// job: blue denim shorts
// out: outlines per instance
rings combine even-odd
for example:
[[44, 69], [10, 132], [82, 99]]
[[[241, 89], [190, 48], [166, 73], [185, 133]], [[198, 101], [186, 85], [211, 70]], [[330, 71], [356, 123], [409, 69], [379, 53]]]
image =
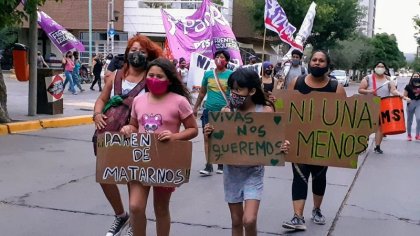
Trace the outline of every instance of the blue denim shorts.
[[224, 165], [224, 173], [223, 175], [224, 179], [224, 183], [225, 201], [229, 203], [238, 203], [242, 202], [246, 200], [261, 200], [262, 196], [263, 188], [264, 166], [242, 166]]
[[204, 127], [208, 122], [209, 124], [209, 111], [208, 109], [204, 109], [203, 111], [200, 120], [201, 118], [202, 126], [202, 127], [204, 131]]

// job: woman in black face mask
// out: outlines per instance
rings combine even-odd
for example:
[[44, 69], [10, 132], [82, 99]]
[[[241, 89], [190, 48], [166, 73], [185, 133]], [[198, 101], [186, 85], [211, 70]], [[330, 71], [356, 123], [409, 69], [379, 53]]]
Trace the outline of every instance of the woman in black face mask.
[[273, 88], [274, 88], [274, 84], [276, 84], [276, 80], [273, 75], [273, 70], [274, 68], [272, 63], [267, 61], [265, 61], [262, 66], [263, 68], [263, 74], [261, 79], [263, 87], [265, 92], [272, 92]]
[[[314, 205], [311, 218], [314, 223], [322, 225], [326, 223], [325, 217], [322, 214], [320, 208], [326, 188], [326, 174], [328, 167], [313, 165], [292, 163], [293, 173], [292, 194], [294, 214], [291, 220], [284, 222], [282, 226], [287, 229], [300, 230], [306, 230], [305, 221], [303, 215], [305, 203], [307, 196], [309, 177], [312, 174], [312, 188]], [[288, 87], [289, 90], [297, 90], [303, 94], [307, 94], [313, 91], [335, 93], [347, 96], [343, 86], [338, 84], [337, 80], [332, 80], [328, 75], [328, 71], [330, 63], [330, 59], [327, 53], [323, 51], [315, 51], [310, 58], [308, 75], [302, 75], [294, 79]]]
[[[105, 85], [95, 104], [93, 118], [96, 129], [95, 135], [106, 131], [112, 131], [119, 132], [123, 126], [127, 124], [130, 116], [130, 109], [120, 109], [124, 106], [117, 104], [117, 99], [113, 99], [119, 97], [124, 99], [124, 104], [131, 108], [131, 103], [134, 97], [141, 93], [145, 93], [145, 79], [147, 64], [150, 61], [162, 56], [162, 50], [158, 45], [151, 41], [148, 37], [140, 35], [136, 35], [128, 41], [124, 56], [124, 65], [122, 69], [111, 74], [109, 78], [105, 81]], [[118, 188], [116, 184], [100, 184], [103, 191], [113, 209], [116, 218], [106, 234], [117, 235], [121, 232], [122, 227], [127, 223], [129, 216], [124, 208]], [[103, 110], [106, 104], [112, 104], [114, 105], [103, 114]], [[93, 136], [94, 150], [96, 156], [96, 135]]]

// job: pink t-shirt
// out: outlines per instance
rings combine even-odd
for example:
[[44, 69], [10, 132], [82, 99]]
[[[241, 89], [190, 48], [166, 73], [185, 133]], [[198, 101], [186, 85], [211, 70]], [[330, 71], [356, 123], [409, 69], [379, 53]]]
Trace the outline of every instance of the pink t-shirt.
[[66, 62], [67, 62], [65, 65], [65, 71], [71, 71], [69, 72], [73, 71], [73, 70], [75, 66], [74, 62], [72, 62], [74, 61], [68, 58], [66, 58]]
[[170, 92], [163, 98], [163, 99], [157, 102], [153, 101], [148, 97], [152, 94], [148, 93], [139, 95], [133, 100], [131, 118], [137, 119], [140, 133], [148, 132], [151, 133], [159, 133], [165, 130], [169, 130], [173, 133], [178, 133], [182, 121], [193, 113], [191, 106], [186, 98], [180, 95]]

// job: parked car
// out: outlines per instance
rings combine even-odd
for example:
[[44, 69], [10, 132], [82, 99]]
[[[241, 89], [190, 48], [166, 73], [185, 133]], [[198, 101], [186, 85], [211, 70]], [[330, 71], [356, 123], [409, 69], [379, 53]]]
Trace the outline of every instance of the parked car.
[[349, 78], [344, 70], [333, 70], [330, 74], [330, 75], [335, 77], [339, 83], [343, 85], [345, 87], [349, 86]]

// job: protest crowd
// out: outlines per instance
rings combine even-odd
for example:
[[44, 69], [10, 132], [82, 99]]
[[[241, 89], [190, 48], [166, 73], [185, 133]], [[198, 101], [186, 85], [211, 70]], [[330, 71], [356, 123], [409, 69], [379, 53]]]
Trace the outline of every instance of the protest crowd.
[[[420, 72], [414, 72], [402, 93], [398, 91], [394, 82], [390, 81], [387, 63], [380, 60], [372, 66], [372, 73], [362, 79], [358, 91], [362, 96], [347, 97], [344, 87], [331, 74], [332, 62], [328, 52], [321, 50], [306, 51], [304, 40], [310, 35], [315, 14], [315, 4], [311, 6], [297, 38], [292, 37], [296, 28], [287, 22], [280, 26], [275, 22], [274, 14], [284, 14], [284, 10], [273, 0], [265, 8], [266, 28], [277, 33], [283, 42], [290, 45], [290, 49], [281, 60], [273, 62], [248, 52], [245, 56], [241, 55], [235, 36], [229, 26], [216, 21], [208, 30], [209, 39], [199, 42], [209, 46], [195, 49], [191, 45], [196, 36], [192, 25], [171, 24], [172, 16], [163, 10], [162, 16], [170, 52], [165, 51], [148, 37], [138, 33], [129, 39], [123, 54], [105, 56], [99, 53], [91, 58], [93, 79], [89, 90], [100, 92], [94, 107], [93, 117], [95, 131], [92, 137], [93, 151], [97, 161], [96, 178], [115, 216], [114, 222], [106, 232], [105, 236], [118, 236], [125, 228], [126, 236], [146, 236], [147, 223], [146, 210], [151, 191], [158, 236], [170, 236], [171, 224], [170, 204], [172, 195], [188, 187], [189, 176], [194, 174], [209, 178], [215, 173], [223, 176], [224, 198], [230, 213], [232, 235], [257, 235], [259, 211], [263, 193], [265, 166], [282, 166], [290, 161], [292, 170], [292, 188], [289, 193], [293, 210], [288, 219], [281, 219], [284, 230], [305, 231], [308, 218], [316, 225], [325, 225], [327, 216], [323, 214], [322, 205], [327, 189], [327, 172], [329, 168], [358, 168], [358, 156], [367, 150], [370, 133], [375, 135], [374, 153], [383, 154], [381, 143], [385, 136], [407, 132], [407, 141], [420, 141]], [[69, 84], [68, 90], [74, 95], [85, 91], [81, 86], [81, 62], [78, 50], [66, 51], [61, 61], [65, 77], [64, 88]], [[200, 132], [204, 135], [204, 153], [203, 157], [192, 157], [192, 141]], [[310, 184], [312, 188], [313, 205], [310, 217], [303, 216]], [[191, 173], [191, 158], [202, 158], [202, 169], [197, 173]], [[125, 207], [118, 184], [127, 186], [129, 204]], [[208, 0], [203, 0], [202, 11], [208, 15], [215, 11]], [[37, 62], [39, 67], [48, 66], [39, 53]], [[403, 100], [407, 102], [407, 125], [404, 117]], [[415, 120], [417, 125], [414, 133], [411, 128]]]

